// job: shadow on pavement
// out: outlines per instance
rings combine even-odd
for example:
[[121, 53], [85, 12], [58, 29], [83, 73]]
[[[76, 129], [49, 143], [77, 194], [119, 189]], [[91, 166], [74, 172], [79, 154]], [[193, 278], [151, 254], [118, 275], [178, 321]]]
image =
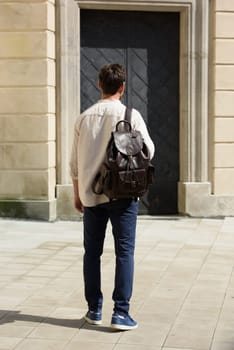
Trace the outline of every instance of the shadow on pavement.
[[0, 310], [0, 326], [4, 324], [10, 323], [14, 323], [16, 321], [28, 322], [48, 324], [62, 327], [79, 329], [83, 328], [84, 329], [94, 330], [96, 331], [110, 333], [115, 332], [117, 331], [110, 328], [111, 327], [97, 326], [91, 325], [86, 322], [84, 318], [78, 319], [68, 319], [39, 316], [35, 315], [23, 314], [19, 311], [4, 310]]

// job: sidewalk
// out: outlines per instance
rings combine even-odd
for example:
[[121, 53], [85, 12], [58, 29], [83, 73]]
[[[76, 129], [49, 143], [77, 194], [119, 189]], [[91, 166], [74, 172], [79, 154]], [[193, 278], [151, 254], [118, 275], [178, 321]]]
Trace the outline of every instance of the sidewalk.
[[0, 220], [0, 350], [14, 349], [19, 350], [174, 350], [234, 350], [234, 218], [218, 219], [163, 218], [151, 217], [140, 217], [138, 221], [134, 292], [131, 305], [131, 314], [139, 323], [139, 328], [133, 331], [121, 332], [112, 331], [109, 327], [113, 305], [111, 299], [113, 285], [114, 265], [113, 243], [110, 228], [106, 237], [102, 276], [104, 297], [103, 326], [88, 326], [82, 318], [86, 311], [86, 304], [83, 297], [82, 262], [83, 251], [82, 244], [82, 222], [57, 222], [53, 223], [7, 220]]

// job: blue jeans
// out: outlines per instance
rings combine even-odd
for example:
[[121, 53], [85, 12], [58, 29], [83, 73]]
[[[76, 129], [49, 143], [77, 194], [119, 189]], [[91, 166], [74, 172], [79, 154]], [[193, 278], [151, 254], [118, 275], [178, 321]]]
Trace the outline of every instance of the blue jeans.
[[115, 270], [115, 284], [112, 297], [114, 302], [114, 311], [122, 313], [128, 313], [129, 309], [129, 303], [132, 293], [134, 266], [134, 260], [135, 238], [138, 204], [136, 200], [128, 199], [123, 199], [119, 200], [114, 200], [110, 202], [92, 207], [84, 207], [84, 247], [85, 251], [84, 256], [84, 273], [85, 295], [90, 310], [100, 311], [102, 307], [103, 299], [101, 288], [101, 254], [102, 256], [106, 229], [109, 218], [112, 225], [112, 230], [114, 241], [116, 261]]

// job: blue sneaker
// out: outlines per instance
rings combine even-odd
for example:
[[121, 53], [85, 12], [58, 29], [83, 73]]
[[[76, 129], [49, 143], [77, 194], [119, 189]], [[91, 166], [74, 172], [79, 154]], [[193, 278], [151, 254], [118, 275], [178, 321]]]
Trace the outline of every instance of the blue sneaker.
[[102, 324], [102, 314], [99, 310], [99, 312], [89, 310], [84, 317], [84, 318], [89, 324], [94, 325], [98, 325]]
[[124, 315], [116, 312], [112, 314], [111, 327], [118, 330], [128, 330], [135, 329], [138, 327], [138, 323], [131, 318], [128, 314]]

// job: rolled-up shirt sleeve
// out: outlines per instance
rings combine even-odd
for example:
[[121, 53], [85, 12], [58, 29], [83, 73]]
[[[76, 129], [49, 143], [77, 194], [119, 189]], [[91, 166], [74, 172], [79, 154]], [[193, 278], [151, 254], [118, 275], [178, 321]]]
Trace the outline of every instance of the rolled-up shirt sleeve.
[[77, 122], [74, 127], [74, 131], [72, 148], [71, 152], [70, 161], [70, 175], [72, 178], [73, 179], [78, 179], [78, 148], [79, 132], [77, 126]]

